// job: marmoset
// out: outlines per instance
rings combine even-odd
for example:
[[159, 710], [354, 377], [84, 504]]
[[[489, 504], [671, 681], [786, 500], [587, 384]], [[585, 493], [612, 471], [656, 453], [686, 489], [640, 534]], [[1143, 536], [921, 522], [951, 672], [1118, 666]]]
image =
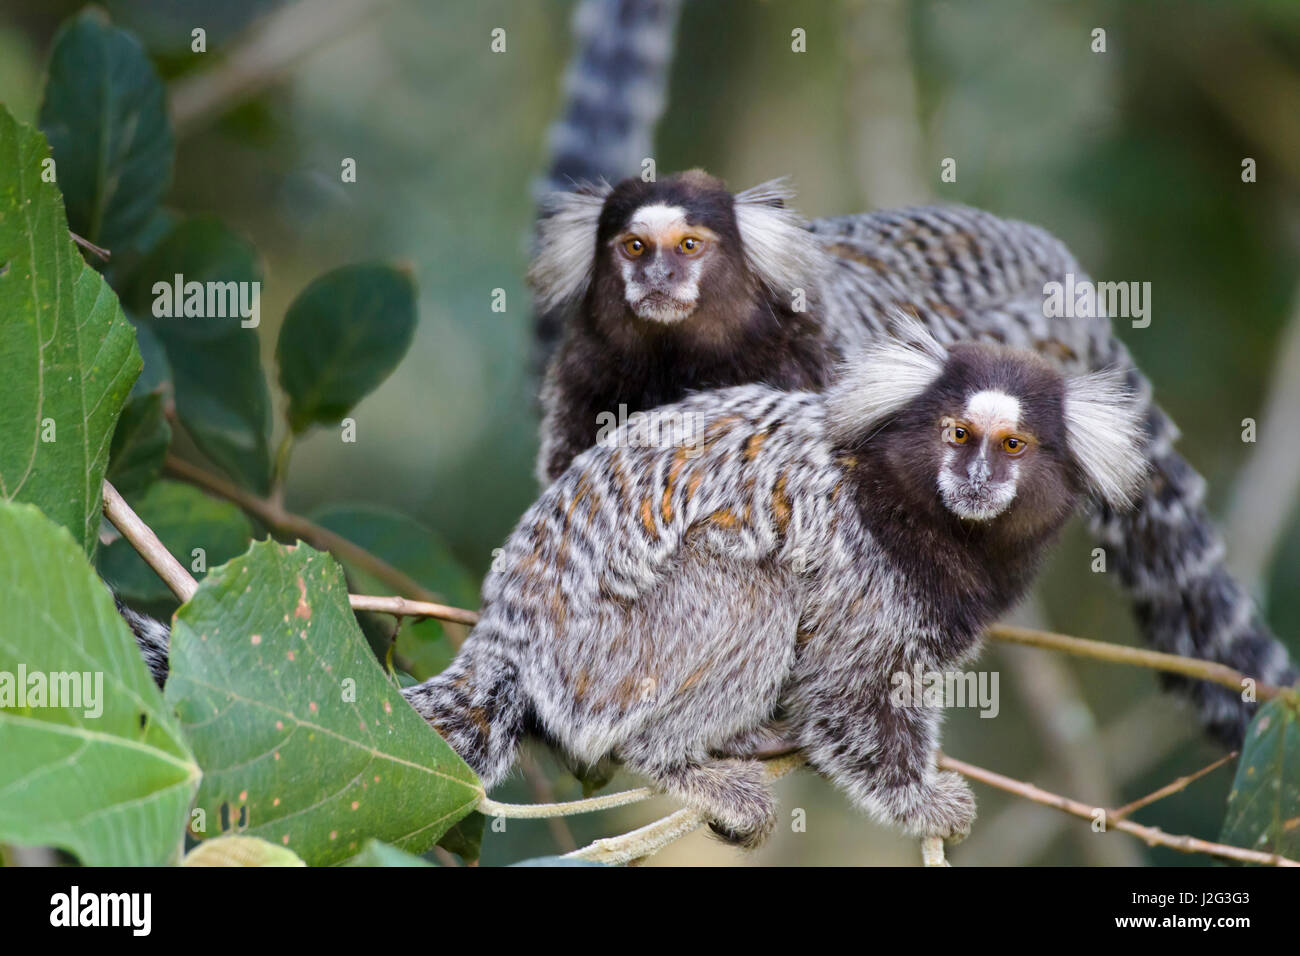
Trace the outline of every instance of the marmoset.
[[[788, 206], [790, 192], [777, 182], [732, 195], [718, 179], [693, 171], [646, 183], [637, 178], [553, 195], [545, 200], [530, 277], [544, 326], [562, 319], [563, 333], [542, 386], [543, 419], [538, 471], [543, 483], [559, 476], [611, 421], [708, 389], [753, 382], [786, 389], [825, 388], [842, 356], [891, 335], [889, 316], [898, 309], [919, 319], [939, 342], [985, 341], [1033, 349], [1067, 375], [1103, 368], [1120, 369], [1142, 405], [1140, 451], [1151, 475], [1134, 508], [1119, 512], [1101, 502], [1087, 512], [1092, 530], [1131, 597], [1146, 640], [1160, 650], [1223, 662], [1259, 679], [1286, 686], [1297, 679], [1284, 650], [1268, 633], [1248, 596], [1223, 567], [1220, 545], [1202, 505], [1205, 483], [1173, 449], [1176, 428], [1151, 401], [1151, 388], [1103, 317], [1047, 318], [1043, 307], [1047, 284], [1088, 279], [1063, 244], [1039, 228], [963, 207], [924, 207], [802, 223]], [[1229, 743], [1238, 742], [1255, 706], [1219, 684], [1184, 682], [1208, 728]]]
[[[873, 343], [824, 391], [786, 391], [756, 384], [702, 393], [630, 423], [578, 457], [522, 517], [483, 586], [482, 617], [446, 672], [403, 693], [490, 787], [509, 771], [521, 736], [536, 733], [578, 766], [614, 759], [701, 813], [724, 838], [749, 848], [762, 842], [775, 824], [775, 808], [756, 760], [728, 757], [780, 715], [782, 732], [860, 808], [915, 835], [961, 837], [974, 819], [974, 801], [960, 777], [935, 769], [939, 711], [890, 702], [895, 675], [948, 669], [974, 653], [982, 630], [1024, 593], [1049, 543], [1084, 495], [1124, 509], [1143, 480], [1142, 405], [1117, 371], [1066, 378], [1034, 353], [987, 345], [960, 345], [946, 350], [914, 323], [903, 323], [901, 337]], [[678, 441], [651, 426], [659, 414], [673, 423]]]

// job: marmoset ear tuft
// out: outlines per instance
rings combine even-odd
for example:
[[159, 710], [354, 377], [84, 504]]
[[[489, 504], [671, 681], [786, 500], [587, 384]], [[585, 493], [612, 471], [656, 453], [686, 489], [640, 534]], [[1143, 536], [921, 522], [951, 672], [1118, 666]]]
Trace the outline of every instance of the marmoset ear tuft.
[[942, 374], [948, 359], [948, 352], [917, 320], [901, 312], [896, 314], [891, 325], [891, 336], [877, 341], [854, 354], [843, 364], [837, 380], [827, 393], [828, 425], [832, 437], [838, 442], [849, 442], [869, 434], [927, 390]]
[[528, 273], [528, 280], [542, 309], [549, 310], [584, 294], [591, 279], [596, 251], [596, 237], [600, 214], [605, 200], [612, 188], [607, 182], [585, 184], [576, 191], [551, 193], [541, 200], [542, 217], [539, 221], [537, 248]]
[[1123, 509], [1131, 506], [1145, 479], [1149, 465], [1144, 451], [1145, 433], [1142, 404], [1121, 370], [1110, 369], [1066, 379], [1064, 417], [1070, 454], [1080, 470], [1087, 491], [1113, 507]]
[[768, 289], [782, 296], [789, 296], [795, 288], [802, 288], [811, 296], [817, 283], [830, 266], [830, 259], [816, 236], [808, 231], [801, 216], [787, 204], [795, 195], [788, 179], [782, 178], [760, 184], [734, 195], [734, 211], [747, 266]]

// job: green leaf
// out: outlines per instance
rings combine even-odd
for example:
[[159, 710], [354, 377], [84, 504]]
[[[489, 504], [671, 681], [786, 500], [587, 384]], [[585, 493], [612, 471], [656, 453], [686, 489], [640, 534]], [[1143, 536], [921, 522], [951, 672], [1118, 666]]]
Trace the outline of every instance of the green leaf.
[[1247, 729], [1234, 783], [1228, 799], [1228, 806], [1220, 842], [1258, 851], [1275, 853], [1300, 861], [1300, 703], [1280, 697], [1263, 705]]
[[143, 363], [143, 370], [130, 391], [129, 397], [133, 400], [159, 390], [173, 377], [163, 344], [147, 325], [134, 321], [129, 314], [127, 317], [135, 331], [137, 344]]
[[91, 8], [64, 24], [55, 36], [40, 121], [52, 147], [57, 166], [57, 178], [67, 202], [69, 226], [84, 238], [110, 248], [128, 243], [148, 222], [171, 181], [174, 145], [161, 82], [139, 42], [132, 35], [109, 24], [103, 13]]
[[261, 365], [259, 342], [254, 330], [239, 331], [200, 345], [179, 343], [171, 336], [162, 337], [172, 369], [176, 412], [187, 434], [207, 457], [239, 483], [265, 496], [270, 490], [270, 461], [271, 397]]
[[[123, 284], [123, 301], [160, 340], [170, 363], [177, 417], [200, 450], [233, 479], [263, 495], [270, 490], [271, 397], [261, 362], [257, 328], [241, 326], [240, 303], [252, 306], [254, 289], [259, 299], [256, 319], [260, 321], [261, 268], [254, 248], [215, 218], [201, 217], [178, 222], [133, 271]], [[173, 291], [178, 274], [181, 278], [181, 307], [191, 282], [203, 289], [201, 315], [177, 314]], [[209, 305], [207, 289], [216, 291]], [[230, 291], [243, 299], [231, 299]]]
[[[29, 505], [0, 503], [0, 755], [0, 841], [62, 847], [88, 865], [159, 865], [178, 855], [199, 771], [176, 722], [152, 680], [132, 636], [106, 590], [69, 534]], [[35, 675], [90, 675], [92, 695], [73, 707], [37, 706], [30, 696]], [[30, 694], [24, 703], [16, 699], [19, 685]]]
[[[252, 539], [252, 527], [243, 512], [232, 504], [212, 498], [190, 485], [167, 480], [152, 483], [143, 494], [130, 500], [132, 507], [168, 549], [197, 579], [204, 577], [203, 567], [212, 568], [244, 552]], [[131, 600], [142, 602], [167, 601], [172, 597], [170, 590], [125, 539], [118, 538], [102, 550], [99, 562], [100, 573], [118, 593]], [[196, 569], [194, 549], [202, 549], [203, 564]]]
[[[445, 602], [454, 606], [473, 608], [478, 606], [479, 590], [476, 582], [453, 556], [445, 542], [433, 532], [413, 519], [394, 511], [367, 505], [331, 505], [313, 512], [312, 520], [379, 557], [437, 595]], [[422, 680], [441, 672], [455, 655], [443, 623], [432, 619], [405, 622], [398, 636], [397, 650], [412, 666], [415, 676]], [[394, 589], [348, 563], [348, 571], [362, 594], [394, 594]]]
[[367, 841], [361, 852], [347, 862], [347, 866], [370, 867], [432, 867], [436, 865], [418, 856], [404, 851], [376, 840], [372, 839]]
[[301, 543], [292, 549], [270, 541], [255, 543], [245, 555], [212, 572], [175, 616], [166, 698], [176, 708], [205, 774], [197, 803], [210, 821], [227, 821], [240, 831], [292, 849], [310, 865], [334, 864], [355, 856], [369, 836], [415, 853], [426, 851], [449, 827], [475, 807], [483, 792], [476, 776], [390, 685], [362, 639], [348, 602], [342, 570], [333, 559]]
[[171, 429], [165, 418], [162, 395], [154, 392], [130, 400], [125, 407], [116, 427], [110, 450], [107, 478], [121, 494], [129, 497], [145, 489], [159, 479], [171, 438]]
[[41, 181], [41, 162], [49, 153], [41, 134], [18, 123], [0, 106], [0, 365], [6, 378], [0, 392], [0, 499], [31, 502], [68, 529], [88, 554], [96, 548], [102, 481], [117, 416], [142, 365], [133, 334], [112, 292], [95, 271], [86, 265], [70, 239], [57, 186]]
[[293, 432], [300, 433], [313, 424], [335, 424], [392, 372], [410, 346], [416, 322], [415, 285], [411, 275], [398, 269], [377, 263], [343, 266], [316, 279], [292, 302], [281, 327], [277, 349], [281, 385], [290, 398], [288, 417]]
[[233, 835], [220, 837], [201, 843], [185, 856], [181, 865], [188, 867], [305, 867], [305, 862], [290, 850], [277, 846], [259, 838]]
[[487, 817], [475, 810], [459, 821], [443, 835], [438, 844], [442, 848], [458, 855], [468, 862], [477, 861], [481, 854], [481, 846]]

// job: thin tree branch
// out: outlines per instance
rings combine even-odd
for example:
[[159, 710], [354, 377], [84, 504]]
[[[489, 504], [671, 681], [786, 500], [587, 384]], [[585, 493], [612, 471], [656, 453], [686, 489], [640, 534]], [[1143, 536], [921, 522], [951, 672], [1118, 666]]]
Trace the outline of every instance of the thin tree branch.
[[1210, 773], [1238, 756], [1238, 751], [1234, 750], [1207, 766], [1191, 774], [1179, 778], [1146, 796], [1108, 813], [1108, 820], [1112, 820], [1125, 818], [1140, 809], [1168, 796], [1181, 791], [1194, 781]]
[[[696, 810], [684, 808], [646, 826], [612, 838], [600, 839], [578, 850], [565, 854], [566, 858], [582, 859], [609, 864], [625, 864], [648, 857], [669, 844], [699, 828], [704, 822], [703, 816]], [[803, 755], [795, 754], [767, 761], [764, 765], [766, 780], [773, 781], [804, 765]], [[638, 791], [626, 791], [629, 795]]]
[[297, 0], [257, 21], [212, 68], [180, 77], [170, 86], [169, 99], [172, 122], [178, 136], [184, 135], [203, 122], [247, 100], [278, 80], [303, 57], [346, 34], [393, 0]]
[[475, 612], [452, 608], [436, 603], [437, 596], [404, 573], [353, 542], [235, 484], [169, 453], [163, 466], [168, 474], [193, 484], [210, 493], [230, 501], [279, 533], [298, 537], [321, 550], [327, 550], [340, 559], [351, 563], [404, 595], [443, 608], [441, 612], [426, 615], [465, 624], [474, 624], [478, 616]]
[[[612, 864], [624, 864], [647, 857], [698, 828], [704, 819], [697, 811], [688, 808], [679, 810], [648, 825], [616, 837], [598, 840], [565, 856]], [[1298, 862], [1278, 854], [1250, 850], [1183, 835], [1168, 834], [1157, 828], [1144, 826], [1123, 818], [1120, 814], [1137, 808], [1131, 805], [1121, 811], [1103, 811], [1107, 826], [1136, 837], [1149, 845], [1160, 845], [1188, 853], [1200, 853], [1241, 862], [1287, 867], [1300, 866]], [[958, 772], [967, 777], [1035, 802], [1090, 821], [1095, 819], [1098, 808], [941, 754], [936, 762], [939, 768]], [[766, 766], [768, 780], [774, 780], [804, 765], [804, 757], [796, 754], [768, 761]], [[942, 850], [942, 840], [922, 839], [923, 864], [927, 866], [947, 866]], [[1176, 783], [1183, 786], [1214, 767]], [[1145, 802], [1160, 798], [1154, 795]]]
[[945, 856], [944, 841], [940, 836], [923, 837], [921, 843], [922, 865], [926, 867], [951, 867]]
[[[553, 787], [530, 750], [524, 748], [519, 755], [519, 763], [525, 778], [536, 800], [543, 803], [553, 803], [555, 795]], [[547, 826], [560, 853], [571, 852], [579, 847], [564, 817], [552, 817], [547, 819]]]
[[485, 796], [481, 798], [477, 807], [478, 811], [486, 816], [496, 816], [515, 819], [537, 819], [569, 816], [600, 811], [641, 802], [656, 795], [652, 788], [644, 787], [600, 796], [565, 802], [541, 804], [512, 804], [495, 802]]
[[1009, 625], [998, 625], [988, 629], [988, 638], [1005, 642], [1052, 649], [1085, 657], [1154, 669], [1204, 680], [1240, 691], [1248, 680], [1254, 682], [1256, 696], [1260, 699], [1268, 699], [1282, 694], [1291, 695], [1293, 691], [1255, 680], [1242, 673], [1217, 662], [1146, 650]]
[[107, 262], [111, 257], [111, 251], [103, 247], [97, 245], [82, 237], [69, 229], [69, 234], [75, 243], [93, 254], [103, 261]]
[[352, 608], [356, 610], [373, 611], [405, 617], [427, 617], [461, 624], [472, 625], [478, 620], [478, 613], [434, 602], [409, 600], [398, 596], [377, 596], [351, 594], [350, 599]]
[[103, 511], [106, 517], [132, 545], [145, 561], [159, 576], [182, 603], [188, 601], [193, 595], [198, 586], [196, 581], [167, 549], [156, 535], [130, 507], [109, 481], [103, 481]]
[[[198, 586], [195, 580], [127, 503], [110, 483], [105, 481], [103, 487], [103, 509], [106, 516], [182, 603], [189, 600]], [[354, 610], [375, 611], [399, 616], [428, 617], [471, 624], [478, 617], [474, 613], [432, 602], [414, 601], [399, 597], [349, 594], [349, 603]]]
[[[1158, 845], [1188, 853], [1201, 853], [1225, 859], [1276, 866], [1300, 866], [1298, 862], [1274, 853], [1266, 853], [1202, 840], [1191, 836], [1168, 834], [1158, 828], [1143, 826], [1126, 819], [1113, 817], [1110, 811], [1103, 810], [1107, 826], [1137, 837], [1150, 845]], [[1090, 821], [1094, 820], [1099, 808], [1046, 791], [1034, 786], [941, 754], [936, 764], [942, 769], [954, 770], [969, 778]]]

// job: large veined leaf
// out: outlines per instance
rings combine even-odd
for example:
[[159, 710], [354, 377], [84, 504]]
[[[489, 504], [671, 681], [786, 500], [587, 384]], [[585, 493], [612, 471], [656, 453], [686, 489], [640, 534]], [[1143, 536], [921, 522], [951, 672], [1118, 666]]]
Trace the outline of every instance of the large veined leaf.
[[[62, 847], [89, 865], [159, 865], [178, 857], [190, 805], [200, 773], [180, 730], [148, 672], [134, 640], [106, 590], [69, 534], [28, 504], [0, 503], [0, 841]], [[47, 689], [43, 701], [32, 696], [42, 683]], [[64, 695], [76, 688], [81, 700]]]
[[1264, 852], [1273, 852], [1300, 861], [1300, 704], [1278, 697], [1262, 706], [1247, 729], [1234, 783], [1228, 799], [1228, 808], [1221, 837], [1221, 842]]
[[19, 123], [0, 106], [0, 362], [5, 378], [0, 394], [0, 499], [31, 502], [67, 529], [88, 554], [95, 547], [104, 472], [117, 416], [142, 365], [133, 333], [110, 289], [80, 256], [70, 238], [57, 186], [42, 180], [42, 161], [50, 153], [40, 133]]
[[281, 327], [277, 350], [281, 384], [290, 399], [288, 414], [291, 429], [298, 434], [313, 424], [335, 424], [392, 372], [410, 346], [416, 322], [415, 285], [408, 272], [380, 264], [361, 264], [339, 267], [314, 280], [291, 304]]
[[301, 544], [291, 548], [269, 541], [253, 544], [248, 553], [211, 572], [175, 617], [167, 698], [177, 710], [205, 775], [196, 806], [206, 811], [207, 829], [196, 837], [215, 836], [223, 826], [290, 848], [311, 865], [339, 863], [358, 854], [370, 836], [416, 854], [427, 850], [450, 826], [473, 809], [483, 792], [474, 774], [388, 682], [362, 638], [348, 603], [342, 570], [332, 558]]
[[[128, 501], [144, 522], [155, 532], [171, 554], [184, 564], [194, 577], [201, 579], [208, 569], [246, 551], [252, 536], [252, 527], [243, 512], [233, 504], [212, 498], [189, 484], [161, 479]], [[129, 541], [119, 538], [100, 551], [98, 567], [105, 580], [119, 593], [129, 600], [144, 602], [168, 601], [172, 596], [168, 587], [137, 553]]]
[[57, 165], [57, 177], [66, 199], [70, 227], [85, 238], [110, 248], [127, 243], [149, 221], [171, 180], [174, 144], [164, 100], [163, 85], [139, 42], [130, 34], [109, 24], [102, 12], [91, 7], [61, 27], [54, 41], [39, 122], [49, 139]]

